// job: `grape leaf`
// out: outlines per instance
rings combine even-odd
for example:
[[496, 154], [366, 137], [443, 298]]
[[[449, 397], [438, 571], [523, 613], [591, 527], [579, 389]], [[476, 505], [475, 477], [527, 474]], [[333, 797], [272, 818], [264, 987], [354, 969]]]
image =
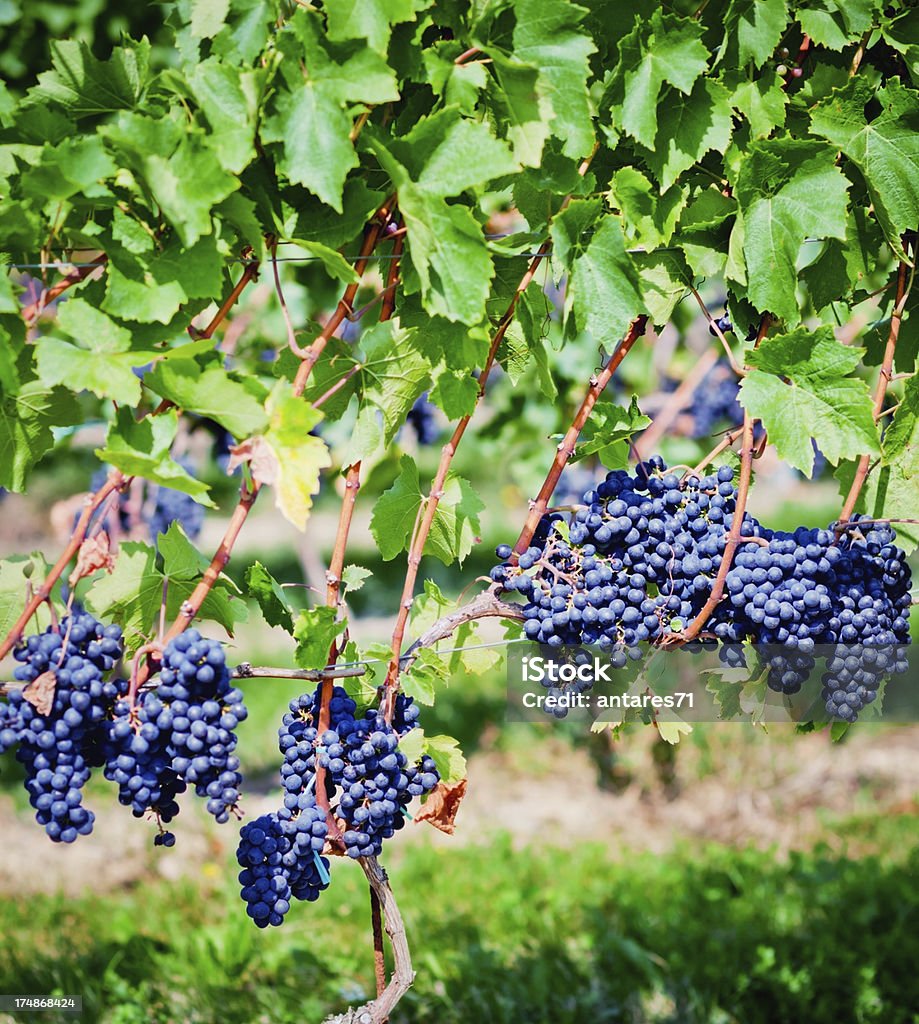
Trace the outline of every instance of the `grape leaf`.
[[771, 77], [764, 75], [759, 78], [742, 82], [734, 91], [731, 97], [731, 105], [747, 118], [754, 138], [763, 138], [771, 134], [774, 128], [784, 126], [788, 96], [782, 86], [784, 81], [777, 76]]
[[[844, 89], [836, 91], [827, 101], [817, 106], [811, 114], [811, 131], [826, 138], [845, 153], [863, 174], [877, 215], [889, 244], [902, 259], [906, 256], [900, 237], [903, 232], [914, 228], [919, 220], [919, 93], [903, 86], [896, 80], [890, 81], [884, 89], [876, 90], [861, 78], [854, 78]], [[866, 122], [865, 105], [870, 99], [880, 103], [883, 109], [871, 120]]]
[[[0, 560], [0, 635], [7, 636], [25, 606], [30, 583], [33, 592], [41, 586], [47, 576], [48, 566], [41, 554], [36, 552], [31, 555], [18, 555]], [[36, 611], [35, 615], [30, 621], [30, 628], [37, 632], [44, 630], [52, 622], [47, 605], [43, 604]]]
[[416, 12], [427, 7], [427, 0], [338, 0], [329, 6], [327, 10], [329, 40], [342, 41], [357, 39], [366, 39], [370, 47], [385, 57], [393, 26], [397, 24], [416, 21]]
[[416, 656], [409, 668], [400, 675], [400, 686], [407, 696], [413, 697], [418, 703], [428, 706], [434, 705], [438, 684], [443, 685], [449, 678], [448, 668], [443, 658], [430, 648], [423, 648], [416, 651]]
[[725, 152], [732, 133], [731, 96], [723, 85], [709, 78], [703, 78], [696, 81], [688, 95], [674, 89], [668, 90], [657, 112], [658, 124], [654, 146], [645, 153], [645, 160], [657, 178], [663, 191], [668, 190], [680, 175], [713, 149]]
[[[478, 513], [485, 507], [467, 481], [451, 472], [446, 479], [425, 547], [425, 554], [432, 555], [448, 565], [465, 559], [474, 545], [479, 528]], [[400, 464], [400, 474], [394, 483], [378, 500], [374, 508], [370, 528], [383, 559], [387, 562], [409, 548], [416, 521], [424, 499], [421, 490], [418, 468], [409, 455], [403, 455]]]
[[670, 241], [688, 196], [688, 188], [673, 186], [660, 193], [641, 171], [633, 167], [622, 167], [614, 174], [611, 184], [609, 198], [612, 205], [619, 209], [626, 236], [630, 244], [635, 244], [651, 250]]
[[836, 155], [832, 149], [811, 142], [777, 140], [754, 143], [747, 149], [736, 178], [734, 191], [741, 212], [731, 237], [741, 241], [746, 280], [734, 269], [733, 279], [746, 286], [748, 299], [761, 312], [768, 311], [781, 317], [792, 327], [800, 321], [801, 315], [795, 295], [798, 253], [808, 236], [845, 238], [848, 182], [835, 165]]
[[657, 8], [647, 22], [637, 17], [633, 30], [619, 41], [620, 62], [613, 79], [609, 97], [625, 131], [648, 149], [654, 149], [659, 127], [659, 113], [665, 106], [658, 100], [666, 82], [686, 94], [690, 93], [696, 80], [706, 70], [709, 54], [701, 39], [702, 29], [697, 20], [662, 12]]
[[229, 12], [230, 0], [190, 0], [191, 12], [191, 35], [197, 39], [206, 39], [213, 38], [222, 28]]
[[289, 382], [282, 380], [277, 382], [268, 399], [266, 406], [269, 424], [263, 436], [277, 460], [272, 483], [275, 488], [276, 504], [286, 519], [302, 531], [305, 527], [312, 505], [312, 496], [318, 493], [320, 471], [332, 464], [328, 448], [322, 439], [309, 432], [323, 419], [322, 414], [295, 395]]
[[230, 173], [240, 173], [255, 156], [255, 135], [256, 117], [263, 87], [264, 74], [261, 69], [246, 70], [232, 67], [212, 57], [193, 68], [189, 78], [189, 85], [194, 99], [205, 115], [212, 131], [214, 150], [223, 168]]
[[434, 761], [443, 782], [450, 783], [465, 778], [467, 772], [466, 761], [459, 746], [459, 742], [448, 735], [425, 737], [425, 751]]
[[[182, 605], [190, 596], [200, 576], [189, 574], [187, 557], [178, 560], [179, 574], [174, 577], [157, 569], [155, 548], [141, 542], [128, 541], [121, 544], [113, 571], [95, 580], [85, 596], [84, 603], [100, 619], [117, 622], [122, 626], [127, 654], [136, 651], [154, 631], [157, 625], [166, 581], [166, 615], [170, 620], [179, 614]], [[222, 625], [231, 637], [237, 622], [246, 619], [245, 603], [231, 598], [222, 579], [209, 593], [201, 607], [200, 618], [213, 620]]]
[[293, 622], [292, 611], [284, 591], [275, 579], [261, 563], [256, 561], [246, 569], [245, 580], [247, 593], [257, 601], [264, 617], [269, 625], [284, 628], [288, 633], [293, 633]]
[[[414, 403], [429, 386], [431, 366], [430, 362], [420, 349], [415, 328], [402, 328], [397, 320], [392, 320], [372, 326], [361, 336], [361, 345], [364, 355], [361, 366], [362, 399], [357, 430], [360, 436], [378, 438], [380, 445], [389, 446], [405, 422], [407, 414]], [[362, 420], [379, 418], [382, 425], [381, 431], [360, 428]], [[352, 460], [366, 457], [373, 451], [359, 444], [352, 453]]]
[[546, 83], [545, 93], [552, 106], [554, 116], [550, 123], [553, 134], [563, 140], [563, 153], [574, 158], [585, 156], [595, 143], [587, 85], [588, 62], [595, 49], [590, 36], [577, 30], [577, 25], [587, 12], [585, 8], [564, 0], [514, 0], [516, 19], [513, 37], [515, 58], [540, 70], [540, 79]]
[[38, 86], [29, 93], [30, 101], [49, 101], [59, 104], [72, 116], [78, 118], [134, 108], [146, 87], [149, 70], [150, 45], [147, 39], [114, 49], [109, 60], [101, 61], [94, 57], [86, 43], [74, 40], [56, 40], [51, 43], [52, 70], [38, 74]]
[[48, 385], [66, 384], [71, 391], [88, 390], [100, 397], [107, 397], [126, 405], [136, 405], [140, 398], [140, 382], [132, 369], [150, 361], [156, 353], [152, 351], [130, 351], [131, 333], [81, 298], [72, 298], [63, 305], [58, 316], [58, 325], [78, 342], [77, 346], [53, 337], [42, 338], [35, 349], [38, 377]]
[[731, 0], [725, 18], [725, 25], [728, 31], [728, 38], [735, 37], [739, 62], [742, 67], [752, 60], [755, 67], [759, 67], [772, 55], [780, 40], [788, 20], [788, 0]]
[[52, 388], [37, 379], [26, 383], [14, 393], [4, 392], [0, 398], [0, 486], [12, 491], [22, 491], [25, 487], [29, 471], [55, 443], [51, 427], [71, 424], [79, 419], [80, 411], [71, 394], [60, 388]]
[[811, 437], [828, 460], [835, 465], [841, 460], [864, 454], [880, 455], [877, 428], [873, 418], [872, 402], [866, 383], [849, 375], [858, 365], [863, 350], [836, 342], [831, 327], [822, 327], [813, 332], [802, 327], [788, 334], [766, 338], [759, 348], [748, 353], [747, 362], [755, 368], [742, 380], [739, 397], [742, 406], [763, 423], [780, 456], [810, 477], [815, 459]]
[[320, 13], [298, 9], [289, 20], [288, 29], [279, 42], [290, 59], [281, 67], [288, 86], [277, 90], [271, 110], [263, 120], [260, 135], [265, 143], [281, 143], [281, 158], [277, 165], [292, 183], [302, 184], [333, 209], [341, 213], [344, 183], [349, 171], [359, 163], [350, 134], [352, 126], [347, 104], [358, 102], [378, 104], [399, 99], [399, 91], [392, 71], [379, 54], [367, 47], [357, 50], [352, 46], [339, 50], [325, 40]]
[[626, 252], [619, 218], [609, 214], [602, 219], [587, 248], [574, 262], [570, 284], [566, 296], [566, 312], [573, 312], [579, 328], [590, 332], [595, 343], [612, 344], [619, 340], [643, 307], [636, 271]]
[[350, 593], [361, 589], [365, 580], [373, 575], [371, 570], [355, 564], [352, 564], [345, 567], [342, 572], [341, 581], [342, 586]]
[[209, 486], [192, 477], [172, 458], [170, 450], [177, 431], [178, 415], [174, 409], [136, 421], [130, 409], [120, 408], [108, 431], [104, 448], [96, 450], [96, 456], [130, 476], [139, 476], [190, 495], [198, 502], [209, 507], [216, 507], [209, 495]]
[[[267, 417], [263, 406], [264, 390], [253, 377], [243, 383], [230, 376], [219, 359], [202, 362], [191, 358], [169, 358], [157, 362], [152, 370], [145, 375], [144, 384], [162, 397], [168, 399], [181, 409], [215, 420], [236, 437], [242, 438], [262, 430], [267, 424]], [[253, 392], [253, 387], [262, 393], [260, 401]]]
[[312, 609], [301, 611], [294, 624], [293, 635], [297, 643], [295, 659], [298, 666], [305, 669], [322, 669], [328, 664], [329, 652], [333, 641], [347, 626], [347, 619], [337, 619], [337, 609], [329, 607], [320, 606]]
[[[901, 521], [895, 523], [898, 544], [908, 553], [914, 551], [919, 545], [919, 526], [902, 520], [916, 519], [916, 510], [919, 503], [919, 445], [909, 444], [887, 464], [880, 464], [873, 467], [866, 478], [855, 507], [856, 511], [874, 518], [888, 518]], [[836, 476], [840, 483], [840, 494], [847, 495], [852, 485], [856, 463], [848, 462], [837, 471]]]
[[577, 462], [584, 458], [597, 454], [608, 468], [624, 468], [628, 463], [629, 446], [624, 443], [635, 433], [650, 425], [651, 420], [641, 413], [636, 397], [633, 395], [629, 408], [625, 409], [608, 401], [598, 402], [581, 435], [582, 439], [577, 445], [571, 462]]
[[919, 446], [919, 376], [913, 376], [905, 382], [903, 397], [883, 438], [883, 454], [885, 463], [894, 462], [903, 457], [909, 447]]

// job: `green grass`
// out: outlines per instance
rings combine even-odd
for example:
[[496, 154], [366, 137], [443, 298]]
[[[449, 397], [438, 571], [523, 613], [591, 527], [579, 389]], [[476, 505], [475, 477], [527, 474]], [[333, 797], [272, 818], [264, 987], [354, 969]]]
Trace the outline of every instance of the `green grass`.
[[[410, 933], [418, 977], [393, 1018], [394, 1024], [660, 1022], [863, 1024], [919, 1021], [919, 923], [917, 817], [858, 823], [852, 838], [885, 851], [856, 860], [820, 849], [779, 862], [769, 854], [713, 847], [612, 859], [603, 848], [515, 850], [507, 840], [479, 847], [395, 849], [387, 861]], [[112, 1024], [236, 1024], [309, 1024], [369, 994], [372, 978], [366, 887], [355, 864], [334, 864], [332, 888], [314, 905], [295, 905], [284, 927], [260, 933], [246, 917], [236, 895], [230, 866], [206, 865], [198, 881], [142, 883], [126, 891], [72, 899], [51, 895], [6, 899], [0, 906], [0, 991], [83, 994], [85, 1022]]]

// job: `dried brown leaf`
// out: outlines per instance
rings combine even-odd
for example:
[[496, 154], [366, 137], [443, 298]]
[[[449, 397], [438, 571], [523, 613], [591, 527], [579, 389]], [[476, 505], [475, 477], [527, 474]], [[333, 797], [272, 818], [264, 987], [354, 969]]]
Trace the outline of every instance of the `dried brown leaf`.
[[467, 779], [463, 778], [457, 782], [449, 784], [441, 782], [429, 795], [422, 809], [415, 817], [416, 822], [425, 821], [447, 834], [452, 835], [455, 830], [455, 820], [461, 803], [465, 795], [467, 786]]
[[81, 579], [100, 569], [105, 569], [108, 573], [114, 569], [114, 559], [111, 553], [110, 539], [105, 530], [100, 530], [96, 535], [83, 541], [78, 552], [77, 563], [69, 578], [71, 588]]
[[261, 484], [270, 486], [276, 483], [279, 473], [279, 466], [276, 454], [263, 436], [256, 436], [245, 440], [239, 444], [230, 448], [230, 456], [227, 467], [227, 472], [232, 473], [237, 467], [248, 461], [253, 479]]
[[23, 698], [29, 702], [41, 715], [46, 716], [51, 712], [53, 705], [57, 680], [55, 674], [49, 670], [40, 675], [22, 690]]

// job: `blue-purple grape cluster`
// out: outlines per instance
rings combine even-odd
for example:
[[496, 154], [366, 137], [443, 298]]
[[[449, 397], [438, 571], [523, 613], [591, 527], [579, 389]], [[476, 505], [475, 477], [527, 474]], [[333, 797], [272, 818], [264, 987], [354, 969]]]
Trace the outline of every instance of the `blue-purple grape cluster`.
[[[515, 561], [507, 544], [496, 549], [503, 563], [492, 570], [492, 579], [524, 597], [524, 636], [554, 648], [594, 644], [621, 657], [639, 657], [639, 645], [678, 638], [706, 604], [720, 566], [737, 502], [732, 468], [724, 465], [708, 475], [679, 478], [656, 456], [639, 466], [635, 474], [617, 470], [586, 492], [573, 515], [546, 515], [530, 547]], [[742, 523], [741, 542], [725, 580], [724, 595], [706, 623], [706, 636], [730, 644], [749, 642], [772, 647], [769, 684], [787, 693], [795, 692], [814, 666], [814, 650], [820, 645], [857, 645], [885, 651], [909, 643], [910, 571], [890, 525], [856, 518], [837, 537], [835, 531], [800, 528], [792, 533], [767, 529], [747, 514]], [[846, 700], [827, 695], [827, 712], [847, 719], [868, 689], [860, 680], [845, 680]], [[901, 665], [901, 658], [886, 658], [885, 667]]]
[[383, 841], [404, 826], [406, 808], [413, 797], [429, 792], [440, 780], [434, 761], [425, 754], [417, 764], [410, 764], [398, 747], [400, 737], [414, 727], [419, 713], [411, 698], [398, 694], [391, 726], [377, 709], [368, 709], [362, 717], [355, 718], [356, 704], [343, 688], [335, 687], [329, 704], [330, 724], [320, 737], [318, 730], [321, 688], [290, 703], [290, 712], [284, 716], [278, 742], [285, 759], [282, 772], [286, 808], [294, 810], [306, 796], [312, 796], [317, 766], [325, 769], [326, 794], [331, 802], [337, 800], [337, 814], [346, 827], [342, 837], [349, 857], [379, 855]]
[[291, 897], [313, 901], [328, 884], [328, 860], [319, 856], [327, 839], [327, 821], [317, 802], [318, 769], [323, 769], [324, 798], [343, 829], [342, 840], [348, 855], [353, 858], [379, 854], [383, 842], [403, 826], [409, 801], [430, 791], [441, 781], [433, 760], [425, 755], [411, 765], [399, 747], [399, 739], [416, 726], [419, 712], [412, 699], [399, 694], [395, 702], [392, 725], [375, 708], [356, 718], [357, 704], [342, 687], [333, 687], [328, 706], [329, 728], [319, 733], [322, 684], [316, 690], [292, 700], [279, 728], [283, 806], [277, 811], [243, 827], [237, 857], [242, 870], [239, 879], [248, 914], [261, 927], [280, 924], [289, 908]]
[[7, 704], [0, 704], [0, 753], [18, 746], [16, 756], [25, 769], [27, 790], [38, 821], [53, 841], [70, 843], [93, 830], [94, 814], [82, 805], [82, 790], [90, 776], [92, 767], [98, 767], [106, 718], [126, 686], [123, 680], [105, 678], [122, 655], [121, 630], [116, 626], [104, 626], [91, 615], [84, 612], [71, 614], [56, 628], [29, 637], [13, 651], [18, 663], [13, 676], [27, 685], [43, 681], [53, 686], [49, 711], [42, 715], [30, 700], [31, 690], [13, 690]]
[[241, 690], [232, 686], [222, 644], [203, 637], [193, 628], [171, 641], [164, 650], [158, 688], [140, 694], [133, 707], [127, 699], [119, 703], [109, 727], [105, 774], [119, 785], [119, 801], [130, 806], [137, 817], [153, 812], [161, 822], [169, 822], [178, 812], [177, 796], [191, 784], [199, 797], [207, 798], [207, 809], [220, 824], [227, 821], [238, 805], [241, 783], [239, 760], [234, 753], [237, 741], [235, 729], [248, 716]]
[[262, 816], [242, 827], [236, 859], [242, 869], [238, 877], [248, 914], [259, 928], [281, 925], [293, 898], [313, 902], [329, 884], [329, 860], [320, 856], [325, 844], [327, 827], [323, 813], [312, 799], [294, 812], [287, 808]]
[[[687, 412], [691, 421], [690, 436], [697, 439], [709, 436], [719, 427], [726, 425], [733, 428], [743, 422], [743, 409], [738, 401], [739, 389], [738, 377], [726, 360], [719, 360], [702, 379], [693, 391]], [[677, 388], [679, 381], [671, 378], [663, 378], [663, 390], [669, 392]]]
[[440, 428], [438, 424], [435, 406], [429, 400], [426, 392], [416, 400], [406, 416], [406, 422], [411, 427], [415, 434], [419, 445], [425, 446], [435, 444], [440, 435]]
[[[160, 534], [165, 533], [173, 522], [178, 522], [188, 537], [193, 540], [199, 536], [204, 522], [205, 507], [188, 494], [165, 486], [143, 483], [144, 491], [140, 507], [140, 518], [147, 528], [151, 540], [155, 542]], [[120, 529], [126, 532], [131, 528], [130, 506], [134, 498], [128, 491], [119, 496], [117, 516]], [[98, 490], [105, 482], [107, 471], [103, 469], [92, 475], [91, 490]], [[180, 458], [179, 462], [189, 473], [193, 467], [188, 461]], [[104, 521], [103, 526], [111, 527]]]

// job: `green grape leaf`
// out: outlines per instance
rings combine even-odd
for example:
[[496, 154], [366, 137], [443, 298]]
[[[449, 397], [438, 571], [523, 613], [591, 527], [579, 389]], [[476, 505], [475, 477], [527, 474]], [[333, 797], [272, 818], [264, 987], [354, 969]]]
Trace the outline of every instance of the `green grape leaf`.
[[779, 43], [789, 17], [787, 0], [731, 0], [724, 19], [729, 38], [735, 36], [739, 63], [742, 67], [752, 60], [755, 67], [759, 67], [772, 55]]
[[[815, 108], [811, 116], [811, 131], [827, 139], [846, 154], [863, 174], [878, 218], [889, 244], [902, 259], [906, 256], [899, 236], [919, 223], [919, 92], [904, 87], [896, 80], [890, 81], [884, 89], [876, 90], [861, 78], [854, 78], [844, 89], [836, 91], [829, 99]], [[881, 111], [871, 120], [866, 122], [865, 105], [870, 100], [881, 105]]]
[[551, 104], [554, 115], [550, 123], [552, 133], [563, 141], [563, 153], [573, 158], [584, 157], [595, 143], [587, 85], [589, 59], [596, 49], [589, 35], [578, 30], [578, 24], [587, 12], [585, 8], [565, 0], [514, 0], [516, 23], [513, 36], [514, 56], [524, 63], [539, 69], [540, 79], [546, 83], [545, 94]]
[[566, 312], [573, 312], [578, 327], [589, 332], [597, 344], [614, 344], [624, 334], [643, 306], [636, 270], [625, 249], [620, 219], [609, 214], [601, 220], [586, 249], [573, 263], [571, 280], [566, 297]]
[[416, 21], [416, 14], [427, 6], [427, 0], [337, 0], [327, 8], [328, 38], [336, 42], [357, 39], [366, 39], [370, 47], [385, 57], [394, 24]]
[[459, 746], [459, 742], [448, 735], [425, 737], [425, 751], [434, 761], [444, 783], [456, 782], [466, 777], [467, 772], [466, 761]]
[[[232, 377], [224, 368], [220, 360], [208, 359], [204, 364], [196, 359], [175, 357], [157, 361], [153, 369], [145, 375], [144, 382], [146, 386], [181, 409], [217, 421], [237, 438], [244, 438], [263, 429], [268, 424], [264, 406], [264, 389], [251, 377], [244, 383]], [[252, 392], [255, 387], [261, 394], [261, 400]]]
[[904, 457], [908, 449], [919, 445], [919, 376], [912, 376], [906, 381], [903, 396], [890, 424], [883, 436], [883, 453], [885, 463], [893, 463]]
[[222, 28], [229, 12], [230, 0], [190, 0], [191, 12], [191, 35], [197, 39], [209, 39], [217, 35]]
[[733, 279], [746, 286], [747, 296], [756, 309], [782, 317], [792, 327], [802, 319], [795, 294], [798, 255], [805, 239], [811, 236], [845, 239], [848, 182], [836, 166], [836, 153], [831, 149], [811, 142], [778, 140], [753, 143], [746, 152], [733, 188], [741, 214], [731, 236], [741, 243], [746, 280], [734, 269]]
[[747, 362], [755, 368], [742, 381], [739, 397], [742, 406], [763, 423], [780, 456], [810, 477], [814, 459], [812, 438], [831, 464], [863, 454], [880, 455], [878, 432], [874, 421], [871, 398], [866, 383], [850, 375], [858, 365], [863, 350], [837, 342], [830, 327], [822, 327], [813, 332], [802, 327], [788, 334], [766, 338], [759, 348], [748, 353]]
[[79, 420], [80, 411], [71, 394], [61, 388], [51, 388], [36, 379], [25, 384], [14, 393], [3, 393], [0, 397], [0, 486], [15, 492], [24, 490], [30, 470], [55, 443], [51, 427], [69, 425]]
[[120, 408], [107, 433], [105, 448], [96, 449], [96, 456], [130, 476], [139, 476], [190, 495], [198, 502], [209, 507], [216, 507], [210, 497], [207, 485], [191, 476], [172, 458], [170, 450], [176, 435], [179, 414], [174, 410], [168, 410], [156, 416], [148, 416], [139, 421], [135, 420], [130, 409]]
[[653, 323], [659, 325], [668, 323], [676, 306], [687, 293], [693, 281], [693, 275], [686, 263], [683, 253], [677, 249], [672, 248], [651, 253], [636, 253], [631, 257], [637, 271], [644, 302], [644, 308], [650, 316]]
[[[46, 578], [49, 567], [40, 553], [36, 552], [30, 555], [18, 555], [0, 560], [0, 635], [7, 636], [25, 607], [30, 585], [33, 593], [40, 587]], [[47, 604], [41, 604], [29, 624], [29, 632], [41, 632], [51, 624], [51, 616]]]
[[298, 666], [305, 669], [321, 669], [327, 665], [330, 649], [333, 641], [346, 628], [347, 619], [337, 619], [337, 609], [329, 607], [320, 606], [312, 609], [301, 611], [294, 624], [293, 635], [296, 642], [295, 660]]
[[416, 656], [409, 668], [400, 675], [400, 686], [407, 696], [413, 697], [418, 703], [428, 706], [434, 705], [438, 685], [444, 685], [449, 679], [448, 666], [442, 657], [430, 648], [422, 648], [416, 652]]
[[[113, 571], [96, 579], [85, 595], [84, 603], [98, 618], [119, 622], [124, 632], [126, 653], [132, 653], [154, 634], [158, 626], [165, 584], [167, 621], [176, 618], [200, 578], [200, 573], [190, 573], [188, 555], [183, 552], [177, 559], [178, 574], [174, 576], [157, 568], [156, 549], [142, 542], [128, 541], [121, 543]], [[231, 637], [237, 623], [246, 619], [246, 604], [227, 591], [225, 580], [222, 576], [201, 605], [200, 618], [218, 622]]]
[[49, 386], [64, 384], [73, 392], [85, 390], [125, 405], [137, 405], [141, 396], [140, 382], [132, 369], [150, 361], [156, 353], [152, 351], [130, 351], [131, 333], [81, 298], [72, 298], [62, 306], [58, 319], [59, 326], [77, 341], [76, 345], [51, 337], [41, 338], [36, 347], [36, 363], [39, 379]]
[[670, 241], [681, 213], [686, 204], [689, 190], [673, 185], [661, 194], [642, 172], [633, 167], [623, 167], [614, 174], [609, 195], [610, 203], [620, 211], [625, 234], [628, 242], [651, 250]]
[[212, 131], [213, 148], [222, 167], [231, 174], [240, 173], [255, 157], [255, 129], [264, 76], [262, 69], [246, 70], [232, 67], [216, 58], [212, 57], [193, 68], [189, 78], [189, 84], [193, 97], [203, 112]]
[[688, 95], [674, 89], [668, 90], [657, 112], [658, 125], [654, 146], [645, 155], [645, 160], [657, 178], [663, 191], [669, 189], [682, 173], [687, 170], [713, 149], [722, 152], [726, 151], [732, 132], [731, 95], [721, 84], [709, 78], [697, 79]]
[[[388, 447], [405, 422], [408, 413], [414, 403], [429, 386], [431, 363], [419, 348], [416, 329], [401, 327], [398, 321], [391, 320], [373, 326], [362, 335], [361, 346], [364, 354], [361, 364], [362, 401], [356, 429], [359, 438], [371, 438]], [[369, 449], [359, 443], [352, 453], [352, 460], [367, 457], [376, 445]], [[381, 424], [381, 429], [370, 429], [377, 423]], [[362, 420], [374, 421], [362, 427]]]
[[[897, 543], [908, 553], [914, 551], [919, 545], [919, 526], [907, 521], [916, 519], [916, 511], [919, 500], [919, 445], [911, 444], [906, 447], [891, 461], [874, 466], [868, 474], [854, 510], [874, 518], [900, 520], [894, 524], [897, 532]], [[840, 483], [840, 494], [848, 495], [854, 477], [856, 462], [847, 462], [835, 474]]]
[[271, 574], [260, 562], [256, 561], [247, 568], [245, 575], [246, 593], [256, 600], [267, 623], [274, 627], [280, 627], [293, 634], [293, 613], [284, 591], [280, 585]]
[[352, 564], [345, 567], [342, 572], [341, 581], [342, 586], [349, 593], [356, 592], [362, 588], [365, 580], [371, 577], [374, 573], [369, 569], [356, 564]]
[[625, 409], [608, 401], [598, 402], [582, 433], [581, 438], [570, 461], [575, 462], [593, 455], [598, 455], [607, 468], [624, 468], [628, 463], [629, 447], [626, 442], [637, 432], [650, 425], [651, 420], [641, 412], [636, 399], [633, 395], [629, 408]]
[[771, 78], [767, 74], [759, 78], [742, 82], [734, 91], [731, 97], [731, 105], [748, 120], [754, 138], [764, 138], [771, 134], [775, 128], [784, 126], [788, 96], [783, 87], [783, 80], [777, 75]]
[[334, 210], [343, 213], [343, 191], [348, 172], [360, 163], [350, 136], [352, 123], [347, 105], [357, 102], [379, 104], [397, 100], [399, 92], [392, 70], [378, 53], [367, 47], [355, 50], [353, 46], [337, 49], [324, 37], [321, 14], [313, 11], [297, 10], [290, 20], [288, 32], [280, 41], [289, 59], [283, 66], [287, 87], [277, 89], [270, 112], [263, 118], [260, 134], [264, 143], [280, 143], [282, 156], [277, 165], [292, 183], [303, 185]]
[[60, 105], [71, 116], [77, 118], [133, 109], [143, 94], [149, 73], [150, 43], [145, 39], [115, 49], [108, 61], [95, 59], [86, 43], [73, 40], [57, 40], [51, 42], [52, 70], [38, 74], [38, 86], [30, 92], [29, 99], [33, 102], [49, 101]]
[[609, 95], [619, 115], [623, 130], [648, 149], [653, 151], [658, 134], [659, 115], [666, 105], [659, 100], [666, 82], [687, 95], [691, 93], [694, 83], [707, 68], [709, 53], [701, 38], [702, 29], [698, 21], [655, 10], [648, 22], [637, 18], [634, 29], [619, 41], [620, 63]]
[[[425, 546], [425, 554], [431, 554], [447, 565], [464, 560], [474, 546], [479, 530], [478, 513], [485, 507], [467, 481], [451, 472], [446, 478], [443, 489]], [[400, 474], [394, 483], [378, 500], [374, 508], [370, 528], [383, 559], [387, 561], [408, 550], [424, 498], [421, 490], [418, 468], [409, 455], [403, 455], [400, 461]]]

